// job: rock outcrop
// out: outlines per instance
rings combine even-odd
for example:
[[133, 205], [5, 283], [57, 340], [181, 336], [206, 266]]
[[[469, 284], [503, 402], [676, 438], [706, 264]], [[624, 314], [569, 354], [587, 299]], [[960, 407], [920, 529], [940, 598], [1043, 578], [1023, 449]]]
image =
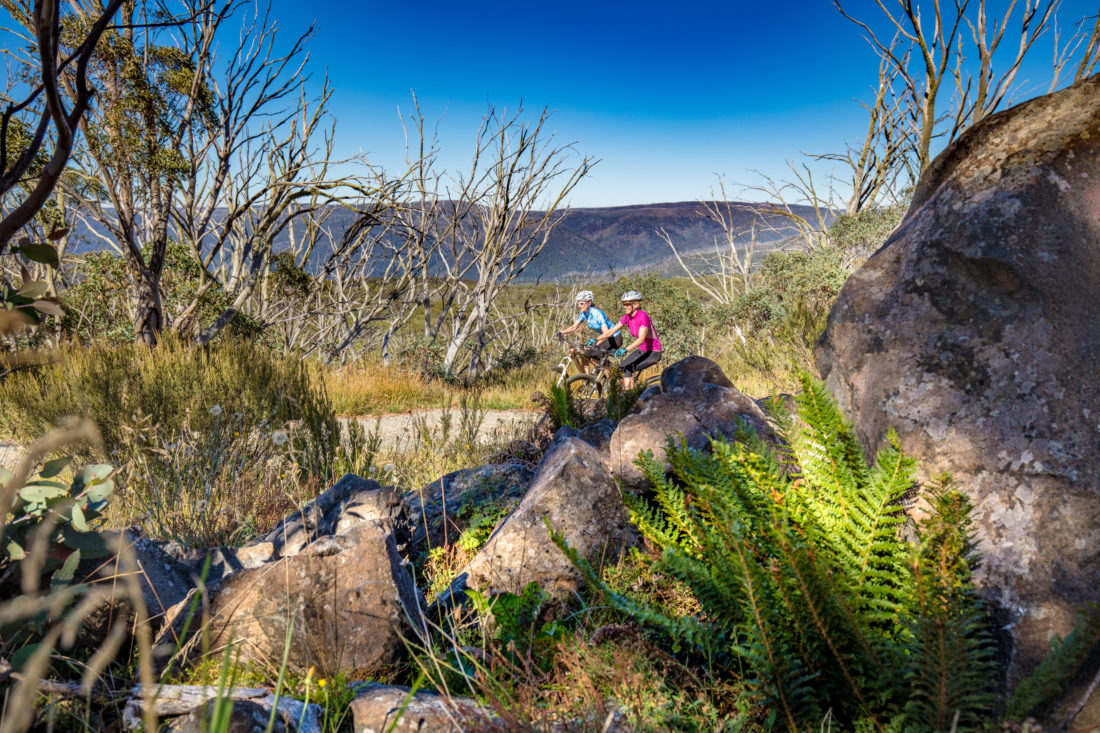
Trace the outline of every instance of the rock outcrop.
[[[408, 565], [399, 555], [393, 533], [382, 522], [371, 522], [339, 535], [323, 536], [294, 555], [251, 569], [240, 570], [207, 587], [209, 616], [204, 636], [215, 654], [230, 643], [239, 646], [241, 661], [255, 660], [279, 666], [289, 634], [290, 644], [288, 662], [291, 669], [304, 673], [311, 665], [323, 670], [346, 670], [353, 674], [374, 677], [384, 676], [405, 659], [405, 639], [410, 637], [409, 619], [419, 619], [420, 601]], [[187, 598], [169, 612], [170, 624], [161, 632], [158, 647], [180, 636], [191, 604]], [[193, 651], [201, 635], [189, 642]]]
[[500, 464], [483, 466], [452, 472], [407, 497], [409, 521], [412, 527], [411, 555], [416, 558], [425, 548], [442, 546], [445, 540], [454, 543], [468, 525], [467, 517], [475, 506], [489, 502], [499, 502], [515, 506], [527, 489], [534, 472], [525, 466], [513, 464]]
[[689, 447], [707, 451], [712, 436], [733, 437], [744, 424], [766, 439], [774, 437], [764, 413], [755, 401], [739, 392], [716, 364], [702, 357], [692, 356], [670, 366], [661, 374], [661, 393], [650, 393], [640, 400], [635, 410], [621, 420], [611, 438], [608, 450], [611, 470], [626, 490], [639, 491], [649, 488], [649, 483], [635, 464], [638, 455], [645, 450], [650, 450], [659, 461], [664, 459], [666, 446], [670, 436], [677, 440], [681, 435]]
[[548, 590], [576, 587], [580, 576], [568, 559], [551, 540], [546, 525], [547, 520], [554, 530], [562, 533], [569, 545], [596, 564], [614, 559], [622, 549], [636, 542], [635, 528], [631, 524], [618, 487], [605, 466], [605, 459], [597, 449], [578, 437], [562, 437], [554, 442], [540, 464], [530, 487], [515, 511], [500, 524], [467, 568], [466, 584], [473, 589], [519, 592], [530, 582], [537, 582]]
[[921, 178], [910, 211], [889, 240], [844, 286], [816, 353], [823, 377], [855, 423], [868, 452], [876, 450], [890, 425], [897, 429], [904, 450], [920, 459], [923, 478], [949, 471], [974, 503], [983, 562], [977, 578], [987, 598], [995, 602], [1015, 642], [1011, 680], [1032, 668], [1049, 650], [1049, 637], [1070, 630], [1076, 607], [1100, 599], [1100, 372], [1100, 122], [1100, 74], [1069, 88], [991, 116], [975, 125], [939, 156]]
[[383, 521], [392, 527], [398, 548], [403, 551], [408, 540], [408, 521], [407, 508], [400, 489], [392, 486], [384, 487], [377, 482], [348, 473], [331, 487], [299, 511], [286, 518], [277, 527], [248, 545], [245, 550], [252, 550], [252, 555], [261, 555], [271, 549], [265, 561], [295, 555], [317, 538], [327, 535], [340, 535], [375, 521]]

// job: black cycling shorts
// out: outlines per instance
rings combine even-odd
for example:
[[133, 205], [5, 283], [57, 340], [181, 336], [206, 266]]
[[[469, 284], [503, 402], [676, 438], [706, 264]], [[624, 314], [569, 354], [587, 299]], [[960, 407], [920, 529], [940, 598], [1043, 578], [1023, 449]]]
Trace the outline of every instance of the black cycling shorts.
[[656, 364], [660, 361], [662, 354], [660, 351], [646, 351], [638, 350], [623, 360], [619, 367], [625, 376], [634, 377], [645, 369]]
[[582, 351], [584, 356], [595, 359], [600, 359], [609, 352], [616, 350], [621, 347], [623, 342], [621, 334], [617, 333], [610, 338], [602, 342], [598, 342], [596, 346], [587, 348]]

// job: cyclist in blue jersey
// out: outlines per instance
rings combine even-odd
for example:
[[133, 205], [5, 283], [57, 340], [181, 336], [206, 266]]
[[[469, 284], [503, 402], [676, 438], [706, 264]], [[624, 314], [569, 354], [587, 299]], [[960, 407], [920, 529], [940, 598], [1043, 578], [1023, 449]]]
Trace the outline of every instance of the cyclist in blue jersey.
[[[576, 305], [579, 312], [575, 321], [572, 325], [558, 332], [563, 336], [573, 333], [585, 325], [600, 337], [615, 325], [603, 311], [594, 305], [594, 294], [588, 290], [581, 290], [576, 297]], [[593, 362], [599, 360], [605, 353], [612, 352], [621, 347], [622, 337], [617, 333], [604, 340], [599, 340], [595, 337], [588, 339], [585, 350], [577, 357], [585, 373], [589, 373]]]

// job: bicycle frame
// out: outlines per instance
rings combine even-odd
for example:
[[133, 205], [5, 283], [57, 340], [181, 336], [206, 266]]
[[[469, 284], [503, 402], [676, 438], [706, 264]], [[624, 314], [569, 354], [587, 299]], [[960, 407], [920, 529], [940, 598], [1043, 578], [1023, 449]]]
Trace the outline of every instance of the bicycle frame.
[[567, 353], [555, 368], [559, 370], [559, 376], [556, 382], [556, 386], [562, 386], [566, 380], [569, 367], [571, 366], [574, 360], [571, 354]]

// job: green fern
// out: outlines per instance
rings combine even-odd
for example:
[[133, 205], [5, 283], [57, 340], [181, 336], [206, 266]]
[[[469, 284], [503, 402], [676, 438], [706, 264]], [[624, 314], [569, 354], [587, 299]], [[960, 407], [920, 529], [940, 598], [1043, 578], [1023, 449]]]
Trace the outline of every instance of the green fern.
[[977, 561], [974, 542], [971, 536], [970, 501], [955, 489], [946, 475], [932, 486], [928, 496], [933, 511], [922, 525], [918, 543], [911, 551], [914, 582], [914, 612], [910, 624], [910, 640], [907, 645], [910, 666], [907, 677], [911, 692], [905, 711], [909, 719], [926, 723], [936, 730], [974, 729], [993, 708], [995, 700], [991, 687], [996, 672], [987, 614], [973, 587], [971, 573]]
[[646, 453], [637, 462], [654, 487], [651, 499], [628, 498], [632, 518], [648, 541], [662, 550], [656, 569], [690, 588], [702, 610], [697, 618], [677, 618], [607, 589], [583, 559], [555, 537], [591, 586], [602, 590], [609, 605], [666, 635], [674, 648], [704, 656], [715, 670], [741, 679], [771, 706], [776, 722], [793, 731], [819, 723], [827, 710], [840, 721], [877, 730], [937, 726], [958, 711], [961, 721], [976, 722], [989, 707], [990, 697], [981, 680], [988, 679], [991, 656], [984, 615], [969, 580], [975, 552], [968, 535], [970, 504], [946, 486], [934, 493], [933, 510], [915, 549], [903, 539], [902, 498], [912, 489], [915, 462], [903, 454], [892, 431], [872, 465], [868, 467], [852, 428], [821, 384], [805, 377], [796, 420], [778, 417], [773, 424], [787, 448], [773, 449], [745, 428], [734, 443], [713, 440], [709, 454], [669, 442], [665, 465]]
[[1087, 656], [1100, 642], [1100, 604], [1093, 602], [1085, 605], [1077, 614], [1077, 622], [1073, 631], [1063, 639], [1053, 638], [1051, 652], [1035, 671], [1018, 685], [1007, 706], [1007, 715], [1010, 720], [1019, 721], [1033, 715], [1041, 715], [1062, 692], [1066, 683], [1076, 672]]

